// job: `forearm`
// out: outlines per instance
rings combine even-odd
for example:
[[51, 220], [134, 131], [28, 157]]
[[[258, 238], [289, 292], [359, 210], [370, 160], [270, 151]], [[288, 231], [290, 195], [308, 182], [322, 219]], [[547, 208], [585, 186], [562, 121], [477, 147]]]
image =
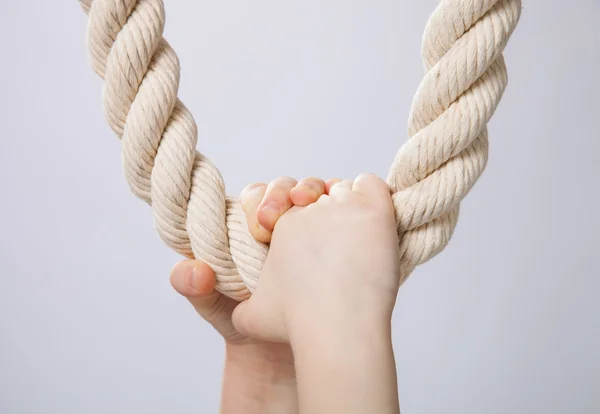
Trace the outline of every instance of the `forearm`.
[[220, 414], [298, 414], [297, 387], [293, 360], [280, 354], [289, 352], [289, 348], [275, 344], [267, 350], [261, 345], [227, 345], [222, 391], [221, 408]]
[[324, 327], [309, 334], [303, 335], [292, 343], [296, 361], [300, 414], [399, 414], [396, 371], [389, 324], [382, 323], [364, 327], [353, 324]]

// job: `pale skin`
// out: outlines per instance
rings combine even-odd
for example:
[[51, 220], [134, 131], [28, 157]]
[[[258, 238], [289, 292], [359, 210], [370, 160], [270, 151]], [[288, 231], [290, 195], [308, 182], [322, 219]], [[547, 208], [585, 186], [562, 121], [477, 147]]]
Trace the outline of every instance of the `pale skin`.
[[226, 340], [226, 357], [221, 413], [341, 413], [348, 414], [371, 413], [388, 414], [399, 413], [396, 374], [391, 338], [390, 320], [398, 288], [398, 240], [393, 208], [387, 185], [376, 176], [364, 174], [353, 180], [332, 180], [326, 183], [313, 177], [300, 182], [287, 178], [278, 179], [268, 185], [256, 184], [244, 190], [241, 199], [251, 232], [258, 241], [271, 242], [271, 248], [256, 292], [248, 301], [238, 304], [216, 293], [214, 272], [203, 262], [187, 261], [176, 264], [170, 280], [177, 291], [188, 298], [198, 312], [217, 329]]

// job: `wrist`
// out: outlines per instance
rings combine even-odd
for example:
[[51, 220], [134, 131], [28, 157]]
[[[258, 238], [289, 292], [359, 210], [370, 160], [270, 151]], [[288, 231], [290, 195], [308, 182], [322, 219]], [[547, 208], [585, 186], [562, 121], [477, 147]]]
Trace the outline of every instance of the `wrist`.
[[398, 403], [396, 370], [390, 329], [387, 324], [372, 324], [368, 326], [359, 326], [354, 329], [332, 326], [325, 330], [316, 330], [312, 334], [294, 338], [293, 346], [298, 376], [298, 394], [301, 411], [316, 414], [323, 414], [336, 412], [350, 414], [379, 413], [383, 414], [398, 413]]
[[286, 321], [290, 342], [293, 348], [304, 347], [316, 342], [325, 345], [329, 342], [337, 342], [346, 341], [350, 343], [357, 343], [369, 338], [378, 339], [379, 342], [391, 342], [391, 321], [393, 305], [389, 306], [383, 303], [372, 300], [358, 300], [350, 302], [345, 297], [331, 297], [320, 299], [316, 298], [304, 308], [291, 303], [286, 312]]
[[376, 348], [380, 350], [392, 350], [392, 344], [391, 319], [375, 316], [365, 316], [353, 319], [346, 317], [335, 318], [330, 315], [325, 315], [318, 321], [307, 318], [301, 321], [296, 322], [290, 330], [290, 343], [296, 359], [304, 354], [315, 355], [322, 353], [326, 355], [333, 352], [343, 358], [347, 356], [338, 351], [345, 348], [349, 352], [361, 352], [365, 349]]
[[349, 414], [379, 413], [384, 414], [399, 412], [398, 401], [396, 371], [391, 335], [390, 322], [380, 317], [368, 323], [364, 320], [355, 320], [353, 324], [329, 325], [319, 324], [311, 331], [296, 330], [291, 339], [295, 358], [298, 381], [299, 406], [302, 412], [321, 414], [337, 412]]
[[243, 371], [246, 378], [251, 378], [261, 382], [278, 382], [296, 379], [295, 378], [293, 355], [288, 344], [269, 343], [249, 343], [235, 344], [227, 343], [225, 356], [226, 360], [225, 368], [237, 372]]
[[235, 414], [242, 412], [249, 414], [261, 414], [285, 412], [295, 413], [297, 405], [297, 393], [295, 371], [292, 354], [288, 345], [278, 344], [249, 344], [226, 344], [226, 359], [223, 380], [221, 410], [221, 414]]

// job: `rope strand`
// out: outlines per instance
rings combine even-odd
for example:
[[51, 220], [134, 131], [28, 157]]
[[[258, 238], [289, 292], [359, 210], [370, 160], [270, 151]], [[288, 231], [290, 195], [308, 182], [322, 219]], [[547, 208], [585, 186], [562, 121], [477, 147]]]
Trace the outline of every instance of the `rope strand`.
[[[79, 0], [88, 17], [87, 44], [93, 70], [104, 79], [103, 100], [107, 121], [117, 136], [122, 139], [124, 174], [133, 193], [152, 206], [155, 225], [160, 236], [167, 245], [184, 256], [205, 261], [215, 270], [218, 291], [237, 300], [247, 299], [256, 286], [269, 247], [255, 241], [248, 231], [245, 216], [237, 200], [226, 196], [224, 182], [217, 168], [203, 155], [196, 151], [197, 127], [192, 115], [178, 98], [180, 68], [176, 53], [162, 36], [165, 19], [163, 0]], [[520, 17], [521, 0], [442, 0], [427, 23], [421, 53], [427, 71], [416, 93], [409, 118], [409, 140], [399, 151], [387, 177], [392, 190], [400, 238], [402, 280], [406, 279], [415, 267], [442, 251], [451, 238], [458, 219], [460, 201], [466, 196], [484, 170], [488, 155], [487, 123], [493, 115], [507, 84], [507, 73], [502, 53]]]

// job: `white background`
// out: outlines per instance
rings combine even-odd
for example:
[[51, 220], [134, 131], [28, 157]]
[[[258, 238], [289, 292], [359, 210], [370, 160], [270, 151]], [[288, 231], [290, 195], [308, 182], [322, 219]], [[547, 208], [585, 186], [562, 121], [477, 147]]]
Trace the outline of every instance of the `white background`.
[[[179, 258], [164, 246], [153, 229], [150, 208], [130, 194], [121, 170], [119, 142], [105, 123], [101, 102], [101, 80], [94, 75], [86, 58], [85, 37], [86, 17], [75, 1], [2, 0], [0, 79], [0, 413], [215, 413], [218, 406], [224, 343], [168, 285], [168, 272]], [[600, 158], [600, 42], [600, 3], [596, 0], [556, 1], [526, 0], [522, 20], [505, 53], [511, 82], [490, 127], [490, 161], [484, 176], [465, 200], [456, 234], [445, 252], [417, 270], [401, 290], [393, 323], [402, 412], [426, 414], [563, 413], [591, 414], [600, 412], [600, 291], [598, 186]], [[178, 53], [183, 67], [180, 96], [200, 124], [199, 148], [220, 167], [232, 195], [248, 184], [280, 176], [352, 177], [366, 170], [385, 176], [397, 148], [406, 140], [406, 122], [412, 97], [424, 72], [420, 60], [420, 36], [436, 1], [278, 0], [167, 1], [166, 37]]]

